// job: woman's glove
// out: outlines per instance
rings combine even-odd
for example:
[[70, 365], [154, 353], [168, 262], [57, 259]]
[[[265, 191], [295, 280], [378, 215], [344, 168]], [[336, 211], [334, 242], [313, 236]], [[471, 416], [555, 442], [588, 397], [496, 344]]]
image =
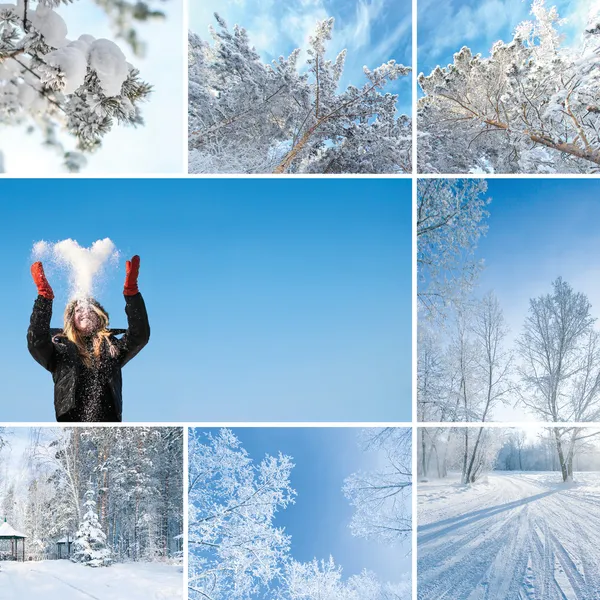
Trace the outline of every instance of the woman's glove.
[[54, 294], [52, 289], [46, 278], [43, 267], [41, 262], [37, 261], [31, 265], [31, 272], [35, 285], [37, 286], [38, 294], [49, 300], [54, 300]]
[[123, 292], [125, 296], [132, 296], [138, 294], [139, 292], [137, 281], [139, 276], [140, 258], [137, 254], [130, 261], [126, 261], [126, 275], [124, 288]]

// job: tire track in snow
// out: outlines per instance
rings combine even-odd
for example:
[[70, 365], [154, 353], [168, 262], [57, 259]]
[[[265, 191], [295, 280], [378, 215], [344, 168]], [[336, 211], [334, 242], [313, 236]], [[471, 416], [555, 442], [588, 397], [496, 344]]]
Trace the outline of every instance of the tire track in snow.
[[497, 475], [490, 477], [491, 488], [483, 494], [479, 488], [472, 499], [462, 490], [457, 500], [449, 489], [444, 507], [440, 501], [419, 505], [419, 516], [424, 513], [426, 525], [418, 529], [418, 600], [600, 600], [600, 585], [598, 539], [600, 535], [600, 515], [592, 508], [600, 503], [588, 492], [578, 495], [577, 488], [562, 487], [549, 481], [536, 481], [534, 477]]

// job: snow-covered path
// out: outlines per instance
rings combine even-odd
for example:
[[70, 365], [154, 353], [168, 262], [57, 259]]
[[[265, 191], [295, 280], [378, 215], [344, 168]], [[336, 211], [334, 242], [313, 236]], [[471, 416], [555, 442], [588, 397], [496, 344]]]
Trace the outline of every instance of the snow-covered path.
[[18, 563], [14, 562], [0, 562], [0, 600], [32, 600], [36, 599], [53, 600], [183, 600], [183, 576], [181, 567], [152, 563], [117, 564], [107, 568], [92, 568], [74, 564], [66, 560]]
[[418, 484], [418, 599], [426, 600], [600, 600], [600, 474], [576, 474], [574, 484], [562, 484], [558, 473], [518, 474], [493, 473], [486, 482], [467, 487], [453, 481]]

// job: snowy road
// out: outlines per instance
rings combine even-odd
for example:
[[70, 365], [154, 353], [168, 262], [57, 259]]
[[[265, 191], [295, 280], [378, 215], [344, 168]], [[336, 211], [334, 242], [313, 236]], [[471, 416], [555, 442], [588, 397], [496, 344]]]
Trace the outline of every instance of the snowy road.
[[418, 599], [424, 600], [600, 600], [600, 473], [575, 474], [575, 484], [562, 484], [558, 473], [510, 474], [493, 473], [488, 480], [470, 487], [459, 485], [456, 479], [444, 482], [418, 483]]
[[0, 600], [181, 600], [183, 596], [183, 576], [181, 567], [152, 563], [117, 564], [107, 568], [90, 568], [62, 560], [20, 563], [10, 562], [0, 562]]

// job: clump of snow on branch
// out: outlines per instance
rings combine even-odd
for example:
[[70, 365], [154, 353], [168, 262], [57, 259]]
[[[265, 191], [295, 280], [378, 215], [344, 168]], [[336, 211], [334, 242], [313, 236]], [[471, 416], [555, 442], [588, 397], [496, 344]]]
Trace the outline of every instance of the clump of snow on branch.
[[[69, 40], [66, 23], [51, 4], [44, 2], [35, 3], [24, 0], [18, 0], [17, 4], [0, 4], [0, 125], [24, 125], [40, 129], [45, 137], [45, 145], [53, 147], [63, 154], [66, 169], [77, 172], [85, 163], [84, 154], [99, 148], [103, 137], [117, 124], [138, 125], [143, 123], [139, 105], [149, 95], [151, 87], [139, 79], [139, 72], [130, 64], [117, 44], [108, 39], [95, 39], [92, 35], [82, 34], [74, 40]], [[60, 131], [68, 132], [75, 141], [75, 149], [67, 150], [59, 140]]]
[[367, 82], [360, 87], [352, 86], [339, 90], [347, 52], [343, 49], [334, 60], [327, 58], [327, 42], [332, 38], [334, 22], [332, 18], [319, 22], [309, 40], [306, 67], [299, 65], [300, 49], [296, 49], [287, 57], [281, 56], [270, 64], [264, 64], [251, 44], [245, 29], [236, 24], [232, 33], [221, 16], [215, 15], [218, 29], [211, 28], [212, 45], [193, 34], [189, 33], [189, 163], [191, 172], [296, 173], [405, 173], [411, 171], [411, 122], [407, 115], [397, 115], [397, 95], [381, 91], [392, 81], [409, 74], [410, 69], [392, 60], [372, 70], [363, 68]]
[[419, 150], [419, 172], [453, 173], [600, 173], [600, 108], [598, 91], [600, 87], [600, 3], [596, 0], [592, 3], [588, 23], [579, 42], [566, 46], [560, 31], [562, 22], [555, 7], [547, 8], [543, 0], [534, 0], [531, 9], [533, 19], [517, 26], [512, 40], [507, 43], [499, 41], [494, 44], [488, 58], [473, 54], [467, 46], [455, 53], [453, 63], [446, 67], [438, 66], [428, 75], [419, 74], [419, 83], [425, 96], [419, 100], [418, 110]]

